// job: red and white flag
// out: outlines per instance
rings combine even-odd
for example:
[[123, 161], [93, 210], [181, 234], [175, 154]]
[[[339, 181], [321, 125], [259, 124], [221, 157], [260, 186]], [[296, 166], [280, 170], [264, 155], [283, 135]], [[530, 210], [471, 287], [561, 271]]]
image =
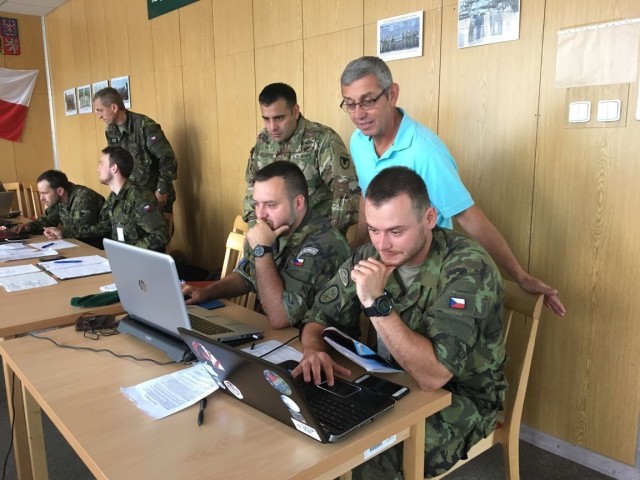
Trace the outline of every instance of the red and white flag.
[[36, 81], [38, 70], [15, 70], [0, 68], [0, 137], [15, 142], [19, 141], [26, 120], [27, 112]]

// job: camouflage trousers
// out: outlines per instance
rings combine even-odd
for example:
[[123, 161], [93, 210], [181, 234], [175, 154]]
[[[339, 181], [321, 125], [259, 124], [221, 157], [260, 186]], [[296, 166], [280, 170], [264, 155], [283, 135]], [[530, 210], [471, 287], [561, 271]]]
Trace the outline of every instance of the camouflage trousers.
[[[446, 472], [460, 459], [465, 458], [469, 449], [483, 437], [477, 429], [478, 423], [473, 421], [473, 417], [479, 417], [476, 409], [472, 410], [462, 402], [456, 402], [455, 397], [451, 406], [429, 417], [425, 423], [425, 478], [436, 476]], [[403, 459], [402, 444], [398, 444], [383, 452], [353, 470], [353, 480], [403, 480], [402, 467]], [[464, 419], [470, 421], [454, 424], [446, 421], [445, 418], [455, 418]]]

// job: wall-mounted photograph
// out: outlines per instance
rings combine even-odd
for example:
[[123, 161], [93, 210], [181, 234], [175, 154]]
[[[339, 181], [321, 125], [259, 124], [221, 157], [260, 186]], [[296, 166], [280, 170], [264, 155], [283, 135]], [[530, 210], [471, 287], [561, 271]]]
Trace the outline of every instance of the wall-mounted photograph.
[[495, 43], [515, 40], [519, 39], [520, 0], [458, 0], [458, 48], [462, 48]]
[[76, 90], [76, 89], [72, 87], [71, 89], [65, 90], [64, 93], [65, 112], [66, 116], [75, 115], [77, 114]]
[[77, 87], [78, 111], [81, 114], [88, 113], [92, 113], [91, 89], [90, 85], [86, 85]]
[[377, 21], [377, 56], [387, 61], [422, 56], [423, 20], [423, 11], [419, 11], [403, 15], [379, 20]]
[[95, 94], [95, 93], [104, 88], [107, 88], [109, 85], [108, 80], [104, 80], [102, 81], [96, 82], [92, 84], [92, 99]]
[[129, 78], [129, 76], [123, 76], [121, 77], [116, 77], [111, 79], [110, 83], [112, 88], [116, 89], [120, 94], [124, 102], [125, 108], [130, 108], [131, 106]]

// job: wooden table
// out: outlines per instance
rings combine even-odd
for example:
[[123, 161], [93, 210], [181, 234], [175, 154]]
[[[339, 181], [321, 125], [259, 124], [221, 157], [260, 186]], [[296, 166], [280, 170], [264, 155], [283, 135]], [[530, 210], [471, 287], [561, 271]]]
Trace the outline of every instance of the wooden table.
[[[321, 444], [218, 391], [209, 398], [204, 425], [197, 427], [197, 405], [155, 422], [141, 412], [120, 392], [120, 387], [133, 385], [184, 367], [180, 365], [163, 366], [114, 357], [108, 354], [60, 349], [47, 341], [24, 337], [0, 343], [0, 353], [23, 390], [27, 411], [39, 404], [95, 476], [100, 479], [160, 478], [221, 479], [333, 479], [364, 461], [364, 451], [391, 437], [395, 443], [404, 441], [405, 479], [423, 478], [424, 418], [451, 404], [450, 394], [444, 391], [422, 392], [407, 375], [399, 374], [389, 377], [411, 386], [411, 393], [400, 401], [394, 409], [336, 444]], [[82, 334], [68, 328], [45, 333], [63, 344], [89, 346], [166, 361], [164, 354], [132, 337], [124, 335], [103, 338], [98, 342], [84, 339]], [[28, 471], [22, 470], [20, 478], [46, 478], [46, 462], [40, 420], [26, 422], [15, 429], [25, 429], [32, 440], [30, 452], [20, 452], [21, 456], [31, 455], [32, 461]], [[224, 313], [267, 328], [267, 320], [263, 316], [227, 302]], [[297, 334], [295, 329], [277, 331], [267, 330], [265, 339], [287, 340]], [[362, 372], [353, 366], [354, 377]], [[295, 340], [291, 345], [300, 348], [299, 340]]]

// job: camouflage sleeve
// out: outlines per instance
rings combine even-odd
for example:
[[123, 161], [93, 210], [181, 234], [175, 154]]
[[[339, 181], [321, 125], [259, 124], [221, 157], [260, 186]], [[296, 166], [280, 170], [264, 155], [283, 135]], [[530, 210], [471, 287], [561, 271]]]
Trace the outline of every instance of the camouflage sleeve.
[[328, 130], [321, 140], [318, 155], [318, 163], [323, 181], [333, 193], [332, 214], [331, 224], [344, 234], [350, 226], [357, 223], [360, 198], [361, 191], [352, 159], [344, 143], [337, 133], [332, 130]]
[[250, 152], [245, 175], [246, 185], [246, 192], [243, 204], [243, 219], [245, 222], [253, 224], [256, 218], [253, 206], [253, 197], [252, 199], [253, 188], [252, 181], [257, 171], [256, 167], [257, 163], [256, 158], [256, 147], [254, 146]]
[[162, 212], [158, 206], [155, 197], [150, 192], [144, 191], [146, 195], [148, 192], [148, 197], [145, 202], [140, 202], [139, 206], [135, 211], [137, 229], [139, 230], [138, 236], [139, 240], [135, 243], [135, 246], [146, 249], [165, 252], [164, 251], [169, 241], [167, 222]]
[[92, 191], [87, 189], [78, 193], [78, 197], [73, 199], [74, 201], [71, 221], [73, 226], [94, 225], [99, 221], [99, 216], [104, 202], [104, 198]]
[[172, 187], [172, 181], [177, 179], [177, 163], [175, 154], [160, 125], [155, 122], [145, 127], [145, 136], [146, 146], [149, 151], [158, 161], [159, 175], [157, 189], [161, 190], [165, 192], [170, 191]]
[[41, 233], [45, 227], [56, 227], [60, 225], [60, 218], [58, 206], [54, 205], [54, 206], [47, 208], [42, 216], [32, 222], [28, 223], [28, 231], [34, 234]]
[[310, 242], [303, 243], [289, 259], [286, 265], [280, 274], [284, 284], [283, 299], [283, 305], [288, 314], [289, 322], [292, 326], [299, 324], [307, 311], [313, 306], [315, 297], [318, 292], [337, 272], [339, 266], [348, 258], [350, 253], [349, 248], [342, 236], [334, 230], [329, 232], [325, 235]]
[[63, 236], [69, 238], [76, 238], [80, 239], [84, 238], [95, 237], [111, 238], [112, 226], [107, 203], [105, 201], [98, 215], [97, 223], [80, 225], [71, 225], [63, 227]]

